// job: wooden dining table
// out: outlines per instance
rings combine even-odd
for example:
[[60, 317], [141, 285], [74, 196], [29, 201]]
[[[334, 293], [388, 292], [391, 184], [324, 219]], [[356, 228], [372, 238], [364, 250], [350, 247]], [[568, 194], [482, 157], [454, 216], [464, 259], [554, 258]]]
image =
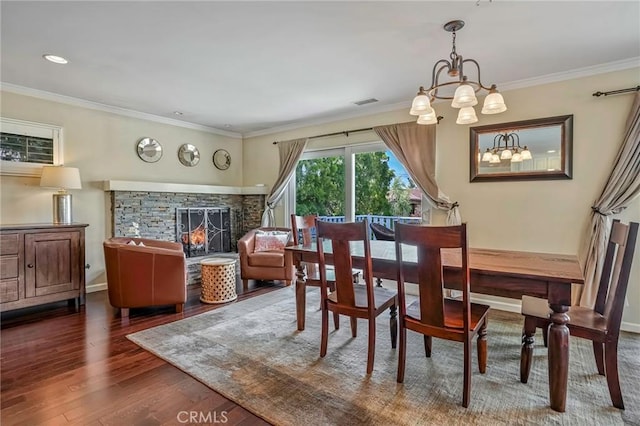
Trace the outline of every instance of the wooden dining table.
[[[571, 303], [571, 284], [583, 284], [584, 280], [581, 266], [576, 256], [570, 255], [475, 248], [469, 248], [470, 292], [520, 300], [523, 295], [545, 298], [549, 301], [551, 325], [548, 334], [548, 351], [550, 407], [559, 412], [565, 412], [568, 375], [569, 349], [569, 330], [566, 324], [569, 318], [567, 312]], [[297, 330], [305, 330], [306, 292], [304, 263], [318, 263], [317, 246], [287, 246], [286, 251], [291, 254], [297, 270], [296, 289]], [[370, 244], [374, 277], [397, 281], [397, 270], [395, 242], [389, 241], [371, 240]], [[443, 274], [446, 288], [455, 290], [461, 287], [460, 271], [461, 263], [459, 250], [443, 250]], [[415, 247], [403, 246], [403, 261], [405, 265], [405, 281], [417, 283], [417, 256]], [[364, 269], [363, 244], [353, 244], [351, 249], [354, 268]], [[324, 248], [326, 263], [333, 264], [330, 242], [326, 241]]]

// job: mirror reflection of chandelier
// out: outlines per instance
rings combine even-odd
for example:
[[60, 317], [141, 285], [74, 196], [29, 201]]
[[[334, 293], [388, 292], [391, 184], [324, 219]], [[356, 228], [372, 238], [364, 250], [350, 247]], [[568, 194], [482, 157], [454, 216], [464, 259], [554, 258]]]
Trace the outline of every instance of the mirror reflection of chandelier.
[[513, 163], [520, 162], [524, 160], [531, 160], [532, 156], [526, 145], [523, 147], [520, 146], [518, 133], [513, 132], [498, 133], [494, 138], [493, 147], [486, 150], [482, 156], [481, 162], [488, 162], [492, 164], [500, 163], [503, 160], [509, 160]]
[[[507, 110], [504, 100], [493, 83], [489, 88], [483, 85], [480, 78], [480, 68], [478, 62], [473, 59], [465, 59], [456, 53], [456, 31], [462, 28], [465, 23], [461, 20], [454, 20], [445, 24], [444, 29], [452, 34], [453, 41], [452, 50], [449, 56], [450, 60], [440, 59], [434, 65], [432, 72], [432, 79], [431, 86], [427, 89], [421, 86], [417, 95], [413, 100], [410, 114], [418, 116], [417, 124], [436, 124], [438, 120], [437, 115], [430, 103], [436, 99], [452, 99], [451, 107], [460, 109], [456, 122], [458, 124], [470, 124], [479, 121], [473, 108], [478, 102], [476, 95], [479, 91], [484, 90], [488, 92], [481, 111], [484, 114], [497, 114]], [[474, 64], [476, 72], [476, 80], [471, 80], [464, 73], [463, 66], [466, 63]], [[438, 92], [439, 90], [452, 85], [457, 87], [453, 95]], [[441, 74], [445, 69], [448, 76], [454, 80], [444, 82], [440, 80]]]

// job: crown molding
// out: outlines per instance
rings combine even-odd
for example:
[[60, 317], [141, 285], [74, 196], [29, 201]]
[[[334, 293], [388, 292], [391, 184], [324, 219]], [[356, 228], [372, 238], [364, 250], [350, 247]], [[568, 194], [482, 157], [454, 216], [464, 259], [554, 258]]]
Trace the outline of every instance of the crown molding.
[[17, 94], [65, 104], [90, 109], [106, 112], [128, 117], [150, 121], [210, 133], [233, 138], [242, 139], [242, 135], [239, 133], [221, 130], [211, 127], [160, 116], [99, 103], [40, 90], [12, 84], [10, 83], [0, 82], [0, 90]]
[[412, 105], [410, 100], [388, 105], [368, 106], [366, 110], [350, 112], [348, 113], [320, 118], [297, 123], [290, 124], [252, 132], [244, 133], [243, 138], [255, 137], [277, 133], [315, 125], [320, 125], [348, 119], [366, 116], [408, 108]]
[[505, 83], [499, 84], [500, 92], [552, 83], [590, 76], [633, 68], [640, 67], [640, 56], [628, 59], [575, 69], [563, 72], [555, 73], [542, 76]]

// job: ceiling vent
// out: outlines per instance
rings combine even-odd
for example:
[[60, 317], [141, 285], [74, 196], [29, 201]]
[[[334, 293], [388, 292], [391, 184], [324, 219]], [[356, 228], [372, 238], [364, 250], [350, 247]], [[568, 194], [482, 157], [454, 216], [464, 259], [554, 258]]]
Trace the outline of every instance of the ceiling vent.
[[355, 105], [361, 106], [372, 103], [378, 102], [378, 100], [374, 98], [370, 98], [368, 99], [362, 100], [354, 102]]

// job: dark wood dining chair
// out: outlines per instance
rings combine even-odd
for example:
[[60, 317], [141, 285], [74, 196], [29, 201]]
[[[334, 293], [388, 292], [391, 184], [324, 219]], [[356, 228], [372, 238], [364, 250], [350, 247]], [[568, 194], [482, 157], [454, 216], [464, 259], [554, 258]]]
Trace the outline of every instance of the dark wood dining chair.
[[[624, 405], [619, 380], [617, 361], [617, 351], [620, 327], [631, 268], [638, 232], [638, 223], [623, 224], [618, 220], [614, 220], [608, 243], [594, 308], [571, 306], [566, 314], [570, 317], [567, 323], [570, 335], [587, 339], [592, 341], [597, 370], [600, 375], [605, 375], [613, 405], [624, 410]], [[525, 318], [524, 323], [520, 370], [521, 383], [527, 383], [531, 368], [533, 356], [534, 336], [537, 327], [547, 331], [551, 325], [550, 310], [547, 300], [523, 295], [522, 302], [522, 313]], [[566, 359], [565, 364], [570, 360]]]
[[[397, 340], [397, 292], [380, 287], [374, 287], [372, 280], [372, 264], [368, 231], [368, 223], [366, 219], [362, 222], [348, 223], [332, 223], [316, 221], [317, 239], [317, 248], [320, 271], [322, 311], [322, 324], [320, 356], [324, 357], [327, 351], [328, 341], [328, 312], [350, 316], [352, 335], [355, 339], [357, 335], [357, 318], [367, 319], [368, 324], [368, 339], [367, 374], [371, 374], [373, 370], [375, 354], [376, 326], [376, 318], [389, 308], [390, 319], [391, 346], [395, 349]], [[353, 262], [351, 251], [351, 244], [362, 244], [364, 251], [364, 266], [363, 273], [364, 285], [354, 283], [352, 279]], [[330, 241], [333, 260], [335, 279], [335, 291], [329, 292], [327, 277], [327, 264], [325, 258], [325, 241]]]
[[[403, 383], [405, 374], [407, 329], [423, 334], [426, 357], [430, 357], [432, 350], [432, 337], [461, 342], [464, 344], [464, 361], [463, 406], [468, 407], [470, 401], [471, 383], [471, 358], [472, 338], [477, 335], [477, 354], [480, 373], [485, 373], [487, 364], [487, 352], [486, 331], [489, 306], [474, 303], [470, 303], [470, 291], [466, 224], [455, 226], [423, 226], [397, 223], [395, 227], [396, 257], [398, 264], [398, 283], [400, 342], [397, 382]], [[442, 264], [443, 249], [455, 249], [461, 256], [460, 280], [462, 296], [462, 300], [455, 300], [444, 297], [443, 269]], [[405, 274], [408, 268], [417, 268], [419, 298], [406, 307], [405, 286]], [[403, 248], [407, 249], [413, 245], [417, 251], [417, 264], [403, 264]]]
[[[294, 245], [302, 244], [306, 246], [311, 246], [314, 241], [313, 234], [315, 234], [317, 215], [305, 215], [303, 216], [292, 214], [291, 221], [293, 240]], [[296, 290], [304, 293], [299, 297], [306, 297], [306, 286], [320, 287], [320, 281], [319, 266], [317, 263], [303, 262], [300, 266], [305, 269], [305, 279], [304, 284], [296, 282]], [[327, 280], [329, 291], [335, 291], [335, 278], [333, 270], [330, 266], [327, 272]], [[335, 329], [339, 329], [339, 315], [334, 313], [334, 325]], [[357, 276], [353, 279], [357, 280]]]

